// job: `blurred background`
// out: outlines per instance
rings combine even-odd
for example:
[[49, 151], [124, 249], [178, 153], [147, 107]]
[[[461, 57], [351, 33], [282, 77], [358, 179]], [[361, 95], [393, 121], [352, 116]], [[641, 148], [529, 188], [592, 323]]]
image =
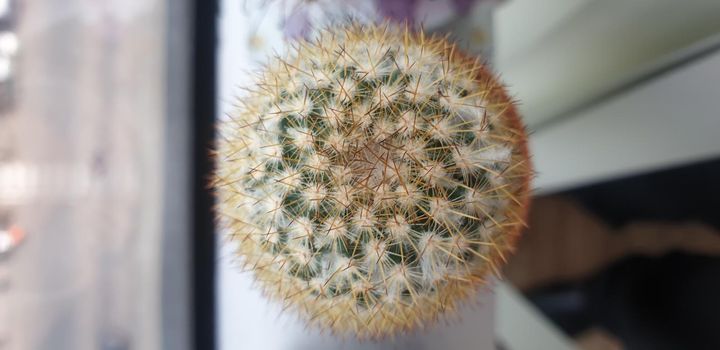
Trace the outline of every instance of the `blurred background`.
[[[720, 349], [720, 56], [720, 2], [713, 0], [382, 0], [0, 0], [0, 349], [467, 349]], [[493, 289], [481, 292], [474, 304], [448, 325], [380, 343], [355, 343], [321, 334], [264, 300], [247, 274], [240, 271], [229, 244], [215, 228], [207, 179], [212, 170], [211, 150], [216, 120], [225, 118], [249, 76], [273, 52], [281, 53], [291, 40], [312, 36], [315, 28], [350, 16], [361, 21], [393, 20], [421, 24], [427, 32], [449, 34], [467, 51], [483, 57], [506, 83], [528, 125], [537, 174], [528, 231]]]

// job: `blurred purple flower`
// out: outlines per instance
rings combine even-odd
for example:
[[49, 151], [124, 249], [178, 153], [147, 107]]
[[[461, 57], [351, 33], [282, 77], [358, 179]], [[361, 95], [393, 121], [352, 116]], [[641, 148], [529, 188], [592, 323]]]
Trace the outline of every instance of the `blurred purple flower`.
[[398, 0], [394, 1], [382, 0], [376, 0], [376, 4], [380, 14], [385, 18], [399, 22], [406, 21], [413, 24], [418, 0]]
[[[407, 21], [409, 23], [414, 23], [419, 0], [375, 0], [377, 8], [382, 16], [391, 20], [399, 22]], [[457, 14], [463, 14], [470, 10], [475, 3], [479, 1], [498, 1], [496, 0], [449, 0]], [[436, 1], [447, 1], [445, 0], [433, 0]]]
[[285, 37], [293, 39], [309, 37], [318, 24], [322, 24], [326, 20], [337, 20], [344, 16], [365, 15], [374, 13], [373, 0], [279, 0], [282, 8], [289, 9], [286, 16], [281, 24], [283, 32]]
[[306, 8], [298, 6], [289, 16], [284, 19], [283, 28], [283, 33], [286, 38], [307, 38], [312, 28], [312, 25]]
[[479, 0], [452, 0], [452, 2], [457, 13], [465, 13], [470, 10], [473, 4]]
[[[283, 7], [291, 6], [292, 9], [282, 23], [283, 34], [288, 38], [307, 38], [312, 32], [317, 20], [317, 15], [312, 15], [319, 11], [324, 12], [331, 18], [338, 17], [338, 13], [353, 13], [353, 10], [358, 10], [362, 14], [364, 9], [368, 14], [374, 13], [373, 6], [381, 18], [401, 23], [405, 22], [411, 25], [417, 25], [419, 20], [425, 22], [429, 16], [442, 17], [441, 13], [448, 15], [465, 15], [475, 3], [484, 1], [498, 3], [504, 0], [282, 0]], [[423, 7], [420, 11], [429, 13], [419, 14], [419, 7]], [[450, 9], [450, 13], [443, 11], [441, 9]], [[427, 1], [433, 6], [428, 7]], [[425, 2], [425, 7], [421, 6]]]

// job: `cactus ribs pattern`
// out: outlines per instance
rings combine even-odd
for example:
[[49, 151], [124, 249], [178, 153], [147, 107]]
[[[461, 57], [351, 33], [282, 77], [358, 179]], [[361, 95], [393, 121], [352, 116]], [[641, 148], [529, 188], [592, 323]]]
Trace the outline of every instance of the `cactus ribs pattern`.
[[315, 40], [299, 42], [286, 59], [277, 57], [266, 66], [229, 121], [223, 122], [218, 147], [218, 169], [214, 183], [219, 195], [220, 216], [232, 240], [238, 242], [238, 253], [268, 296], [305, 315], [308, 321], [341, 334], [352, 334], [360, 338], [377, 338], [429, 325], [482, 287], [512, 250], [526, 215], [531, 171], [524, 129], [502, 86], [478, 60], [465, 57], [443, 38], [430, 37], [388, 24], [368, 26], [353, 24], [323, 31]]

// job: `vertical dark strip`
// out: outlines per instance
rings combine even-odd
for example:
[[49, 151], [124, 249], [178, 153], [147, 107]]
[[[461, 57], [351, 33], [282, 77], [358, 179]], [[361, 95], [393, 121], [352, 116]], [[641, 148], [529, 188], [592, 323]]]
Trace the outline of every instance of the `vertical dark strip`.
[[192, 80], [193, 20], [194, 0], [165, 0], [165, 8], [167, 12], [165, 86], [166, 96], [165, 135], [163, 143], [164, 155], [162, 180], [163, 194], [162, 244], [161, 248], [162, 264], [161, 310], [162, 324], [161, 346], [163, 350], [190, 350], [195, 335], [191, 332], [193, 311], [192, 302], [193, 289], [192, 249], [193, 215], [192, 199], [193, 194], [192, 181], [194, 177], [192, 153], [193, 148], [191, 130], [193, 123], [191, 109], [193, 105], [191, 84]]
[[194, 24], [192, 76], [192, 125], [191, 130], [193, 149], [192, 207], [194, 216], [191, 246], [193, 261], [193, 328], [195, 349], [211, 350], [216, 348], [215, 333], [215, 294], [215, 249], [214, 220], [212, 211], [214, 199], [207, 187], [213, 168], [213, 162], [209, 155], [214, 136], [214, 124], [216, 113], [216, 49], [218, 0], [194, 0]]

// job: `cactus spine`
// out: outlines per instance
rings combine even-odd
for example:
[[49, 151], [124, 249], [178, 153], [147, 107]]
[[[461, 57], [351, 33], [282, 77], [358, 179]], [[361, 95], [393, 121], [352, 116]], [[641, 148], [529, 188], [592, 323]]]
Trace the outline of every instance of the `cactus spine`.
[[353, 334], [360, 338], [376, 338], [428, 325], [482, 287], [510, 253], [526, 216], [531, 170], [523, 127], [500, 82], [477, 60], [466, 57], [444, 39], [427, 36], [389, 25], [367, 26], [353, 24], [323, 31], [315, 40], [298, 43], [286, 58], [276, 58], [266, 66], [229, 120], [221, 125], [215, 186], [220, 198], [220, 215], [246, 267], [253, 271], [262, 289], [270, 297], [304, 314], [309, 322], [342, 334]]

